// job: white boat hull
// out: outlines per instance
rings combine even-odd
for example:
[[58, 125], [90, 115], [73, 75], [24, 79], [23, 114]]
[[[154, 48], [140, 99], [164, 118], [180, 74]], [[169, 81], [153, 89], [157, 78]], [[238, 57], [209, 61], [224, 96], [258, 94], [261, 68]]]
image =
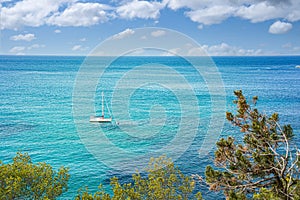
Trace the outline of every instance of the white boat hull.
[[112, 120], [112, 118], [97, 117], [93, 116], [89, 118], [91, 119], [89, 120], [90, 122], [105, 123], [110, 123]]

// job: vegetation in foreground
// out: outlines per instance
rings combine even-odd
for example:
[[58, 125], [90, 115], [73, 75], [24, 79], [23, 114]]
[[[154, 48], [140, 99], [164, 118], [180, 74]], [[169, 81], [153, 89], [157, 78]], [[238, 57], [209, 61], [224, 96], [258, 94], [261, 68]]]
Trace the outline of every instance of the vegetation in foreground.
[[[223, 191], [227, 199], [278, 199], [295, 200], [300, 199], [300, 169], [299, 149], [292, 148], [291, 141], [294, 135], [290, 125], [279, 126], [279, 121], [278, 114], [274, 113], [269, 117], [249, 105], [241, 91], [234, 91], [237, 98], [234, 102], [237, 106], [237, 113], [233, 114], [229, 112], [226, 113], [227, 120], [240, 129], [243, 134], [243, 142], [237, 143], [233, 137], [221, 138], [217, 143], [217, 149], [215, 153], [215, 167], [209, 166], [206, 167], [206, 182], [212, 191]], [[185, 175], [175, 166], [171, 160], [163, 156], [162, 157], [151, 160], [145, 178], [138, 173], [132, 174], [132, 179], [129, 183], [121, 184], [116, 177], [111, 179], [111, 184], [114, 195], [110, 195], [99, 186], [99, 191], [93, 193], [89, 193], [88, 188], [80, 189], [75, 198], [78, 200], [142, 199], [202, 199], [200, 191], [195, 194], [195, 180], [190, 176]], [[55, 199], [68, 189], [67, 183], [69, 179], [68, 169], [62, 167], [57, 172], [53, 170], [51, 166], [44, 163], [33, 164], [29, 156], [26, 154], [17, 153], [12, 164], [4, 164], [0, 161], [0, 199]], [[257, 97], [253, 97], [253, 104], [256, 105]]]
[[[206, 180], [209, 185], [211, 190], [218, 191], [223, 191], [227, 199], [245, 199], [249, 198], [260, 199], [300, 199], [300, 174], [299, 170], [300, 166], [299, 153], [298, 149], [292, 148], [290, 142], [294, 135], [291, 125], [280, 126], [278, 114], [274, 113], [270, 116], [260, 113], [257, 108], [252, 108], [247, 102], [241, 91], [235, 91], [234, 93], [238, 99], [233, 102], [237, 105], [237, 113], [233, 114], [229, 112], [226, 113], [226, 119], [239, 129], [244, 135], [243, 142], [237, 143], [233, 137], [223, 138], [217, 143], [217, 150], [215, 153], [215, 165], [220, 169], [215, 169], [211, 166], [207, 166], [206, 171]], [[253, 104], [256, 105], [257, 97], [253, 97]]]
[[193, 194], [195, 186], [195, 181], [189, 176], [184, 175], [177, 167], [175, 167], [172, 161], [164, 156], [155, 159], [151, 159], [147, 170], [148, 174], [146, 177], [143, 177], [138, 173], [132, 175], [132, 180], [130, 183], [120, 184], [117, 178], [115, 177], [111, 179], [111, 184], [113, 192], [113, 195], [111, 196], [101, 189], [97, 192], [93, 194], [89, 193], [87, 187], [84, 191], [80, 191], [78, 195], [76, 196], [76, 200], [102, 200], [139, 199], [159, 200], [174, 199], [180, 199], [184, 200], [193, 199], [202, 199], [200, 192]]
[[70, 176], [67, 168], [61, 167], [57, 172], [53, 170], [51, 166], [45, 163], [33, 164], [29, 155], [25, 154], [17, 153], [16, 157], [13, 160], [13, 164], [3, 164], [0, 160], [0, 199], [54, 199], [60, 196], [63, 192], [67, 191], [68, 187], [68, 181]]

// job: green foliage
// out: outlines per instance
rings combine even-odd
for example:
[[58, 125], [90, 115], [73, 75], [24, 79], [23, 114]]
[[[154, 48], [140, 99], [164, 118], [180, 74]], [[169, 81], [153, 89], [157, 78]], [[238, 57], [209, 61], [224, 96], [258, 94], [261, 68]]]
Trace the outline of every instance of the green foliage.
[[253, 199], [258, 200], [270, 200], [268, 199], [276, 200], [280, 200], [282, 199], [277, 196], [277, 194], [276, 196], [274, 192], [265, 188], [261, 188], [259, 191], [259, 193], [253, 195]]
[[88, 188], [88, 187], [83, 188], [85, 189], [79, 189], [78, 193], [75, 199], [78, 200], [111, 200], [111, 199], [110, 195], [106, 193], [103, 189], [101, 184], [100, 183], [99, 190], [93, 194], [89, 193]]
[[0, 199], [54, 199], [59, 196], [66, 191], [68, 187], [67, 183], [69, 178], [68, 169], [62, 167], [58, 172], [54, 171], [50, 165], [43, 163], [33, 164], [28, 154], [17, 153], [16, 157], [13, 159], [13, 164], [3, 164], [0, 160]]
[[[291, 148], [289, 143], [294, 134], [290, 125], [284, 125], [282, 128], [279, 124], [279, 118], [276, 112], [269, 117], [261, 113], [255, 108], [251, 108], [241, 91], [235, 91], [234, 93], [238, 99], [233, 102], [237, 105], [237, 113], [233, 114], [229, 112], [226, 113], [227, 120], [237, 127], [239, 127], [241, 132], [244, 133], [243, 143], [237, 144], [234, 138], [230, 137], [226, 139], [222, 138], [217, 144], [217, 150], [215, 153], [215, 164], [221, 170], [214, 170], [211, 166], [207, 166], [206, 171], [206, 180], [212, 190], [218, 191], [222, 190], [228, 199], [244, 199], [248, 198], [265, 199], [296, 199], [299, 195], [299, 169], [299, 151]], [[256, 104], [258, 97], [253, 97], [253, 103]]]
[[115, 177], [111, 179], [111, 184], [113, 192], [113, 196], [111, 197], [102, 190], [101, 186], [99, 191], [94, 194], [89, 194], [88, 190], [80, 191], [76, 198], [78, 200], [106, 200], [110, 199], [114, 200], [137, 199], [135, 200], [146, 199], [154, 200], [181, 199], [187, 200], [190, 199], [202, 199], [200, 191], [199, 193], [193, 195], [193, 191], [195, 187], [195, 181], [190, 177], [185, 175], [176, 167], [174, 165], [172, 161], [164, 156], [155, 159], [151, 159], [147, 170], [148, 176], [143, 178], [140, 173], [136, 173], [132, 175], [132, 182], [123, 184], [120, 184], [117, 178]]

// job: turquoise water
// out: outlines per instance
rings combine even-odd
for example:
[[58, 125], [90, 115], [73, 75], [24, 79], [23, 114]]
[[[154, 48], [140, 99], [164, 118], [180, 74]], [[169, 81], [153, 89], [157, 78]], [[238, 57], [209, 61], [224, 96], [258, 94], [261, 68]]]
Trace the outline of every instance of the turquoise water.
[[[182, 87], [180, 78], [184, 78], [191, 86], [199, 107], [199, 124], [194, 128], [183, 130], [183, 135], [187, 135], [191, 132], [196, 131], [191, 141], [182, 136], [181, 144], [176, 144], [178, 149], [183, 148], [183, 154], [176, 159], [176, 163], [187, 174], [203, 173], [206, 164], [212, 164], [212, 157], [200, 158], [198, 152], [204, 140], [212, 113], [212, 99], [207, 82], [186, 60], [173, 57], [130, 57], [118, 59], [106, 69], [94, 88], [84, 87], [85, 91], [80, 91], [84, 100], [86, 92], [94, 92], [94, 112], [82, 108], [87, 115], [101, 114], [101, 91], [105, 91], [105, 99], [108, 104], [107, 114], [111, 111], [115, 119], [113, 125], [95, 125], [88, 122], [88, 116], [82, 115], [74, 115], [74, 107], [78, 106], [74, 89], [78, 80], [78, 72], [81, 68], [85, 57], [7, 56], [0, 56], [0, 160], [9, 163], [17, 151], [28, 152], [31, 156], [34, 162], [47, 162], [57, 169], [62, 165], [70, 168], [71, 179], [69, 183], [69, 190], [62, 198], [72, 198], [79, 187], [87, 185], [94, 191], [100, 182], [108, 188], [110, 177], [117, 176], [124, 180], [130, 176], [126, 172], [136, 163], [131, 160], [145, 154], [154, 152], [158, 149], [162, 149], [175, 138], [182, 121], [189, 127], [194, 127], [192, 121], [185, 121], [181, 116], [194, 117], [191, 113], [183, 113], [184, 109], [191, 110], [193, 101], [188, 98], [187, 89]], [[299, 122], [300, 116], [300, 70], [294, 67], [300, 64], [300, 57], [284, 57], [217, 57], [213, 58], [223, 80], [226, 94], [221, 97], [226, 99], [226, 110], [232, 110], [233, 90], [242, 89], [248, 98], [257, 94], [259, 98], [258, 108], [268, 113], [278, 111], [282, 123], [290, 123], [294, 129], [296, 134], [295, 143], [300, 144], [299, 134], [300, 128]], [[119, 149], [124, 150], [126, 154], [119, 154], [102, 139], [97, 147], [97, 152], [86, 143], [85, 136], [79, 133], [81, 129], [85, 130], [96, 144], [98, 135], [95, 131], [102, 130], [107, 140]], [[209, 199], [222, 196], [209, 192], [204, 186], [200, 186], [203, 196]], [[230, 131], [230, 126], [225, 124], [221, 136], [238, 133]], [[91, 76], [97, 77], [98, 73], [92, 72], [82, 79], [88, 84]], [[123, 155], [127, 156], [132, 165], [124, 165]], [[114, 165], [125, 166], [125, 172], [120, 170]], [[139, 83], [142, 79], [141, 85], [132, 88], [132, 83]], [[86, 106], [91, 102], [87, 98], [82, 105]], [[108, 58], [101, 58], [96, 63], [103, 61]], [[159, 78], [157, 74], [168, 74]], [[185, 145], [185, 141], [190, 141], [189, 145]], [[157, 82], [166, 81], [164, 85]], [[134, 68], [139, 65], [145, 68]], [[156, 77], [150, 76], [152, 72]], [[179, 81], [175, 80], [175, 74]]]

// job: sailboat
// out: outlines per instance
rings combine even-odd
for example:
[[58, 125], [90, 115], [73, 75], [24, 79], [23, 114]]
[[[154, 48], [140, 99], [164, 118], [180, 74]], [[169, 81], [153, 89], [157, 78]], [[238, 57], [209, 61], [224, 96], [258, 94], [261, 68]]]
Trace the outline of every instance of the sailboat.
[[[102, 91], [102, 115], [100, 116], [91, 116], [89, 121], [91, 122], [106, 123], [110, 123], [112, 121], [112, 117], [110, 115], [110, 118], [105, 118], [104, 107], [104, 94]], [[109, 110], [107, 106], [108, 112]]]

